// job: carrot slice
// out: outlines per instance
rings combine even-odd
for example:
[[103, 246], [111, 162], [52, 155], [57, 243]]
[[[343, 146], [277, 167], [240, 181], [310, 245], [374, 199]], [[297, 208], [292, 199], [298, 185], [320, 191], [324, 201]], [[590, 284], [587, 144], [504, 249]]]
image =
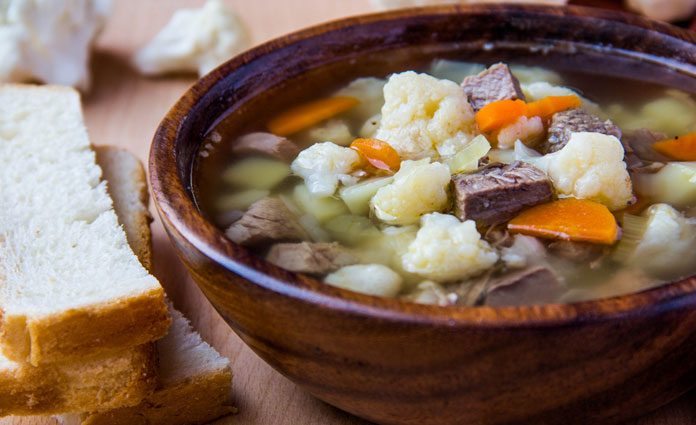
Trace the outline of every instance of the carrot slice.
[[358, 152], [364, 160], [368, 162], [373, 167], [379, 170], [387, 171], [393, 173], [399, 170], [401, 161], [400, 157], [394, 148], [384, 141], [376, 139], [362, 138], [358, 138], [351, 143], [350, 147]]
[[696, 132], [688, 134], [676, 137], [676, 138], [659, 141], [653, 144], [653, 147], [656, 151], [673, 159], [681, 161], [696, 161]]
[[560, 239], [564, 240], [588, 242], [599, 244], [612, 245], [617, 241], [619, 234], [619, 229], [615, 218], [606, 206], [592, 201], [568, 198], [536, 206], [524, 211], [509, 222], [508, 227], [511, 233], [518, 233], [550, 239]]
[[525, 114], [527, 109], [524, 101], [520, 100], [502, 100], [492, 102], [487, 104], [476, 113], [475, 118], [477, 124], [481, 132], [489, 132], [501, 129], [508, 125], [512, 124]]
[[581, 99], [575, 95], [567, 95], [565, 96], [548, 96], [536, 101], [528, 103], [526, 115], [528, 117], [538, 116], [545, 120], [550, 118], [553, 114], [567, 110], [577, 108], [581, 106]]
[[314, 101], [292, 108], [280, 114], [268, 122], [267, 126], [270, 132], [279, 136], [287, 136], [308, 128], [323, 121], [348, 110], [359, 104], [359, 100], [353, 97], [345, 96], [337, 96]]

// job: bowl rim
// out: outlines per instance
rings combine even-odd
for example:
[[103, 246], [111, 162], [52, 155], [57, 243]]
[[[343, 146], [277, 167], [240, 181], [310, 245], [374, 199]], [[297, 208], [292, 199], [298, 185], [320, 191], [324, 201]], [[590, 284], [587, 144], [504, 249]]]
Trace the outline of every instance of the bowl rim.
[[258, 287], [317, 308], [337, 310], [347, 314], [415, 324], [444, 324], [450, 327], [478, 327], [502, 329], [507, 328], [560, 326], [625, 318], [648, 314], [656, 314], [676, 308], [696, 306], [696, 276], [635, 293], [575, 303], [501, 307], [477, 306], [448, 306], [426, 305], [361, 294], [333, 287], [313, 278], [284, 270], [251, 254], [225, 237], [222, 231], [204, 217], [188, 194], [178, 176], [175, 144], [182, 124], [191, 110], [224, 76], [272, 51], [352, 25], [363, 25], [381, 21], [435, 15], [454, 15], [478, 13], [493, 14], [508, 11], [569, 17], [616, 21], [667, 37], [696, 44], [696, 35], [680, 28], [627, 13], [575, 6], [507, 5], [478, 4], [474, 5], [447, 5], [412, 8], [360, 15], [335, 20], [309, 27], [263, 43], [229, 60], [193, 84], [168, 112], [156, 130], [151, 146], [148, 165], [150, 183], [156, 208], [171, 239], [173, 230], [202, 254], [223, 268]]

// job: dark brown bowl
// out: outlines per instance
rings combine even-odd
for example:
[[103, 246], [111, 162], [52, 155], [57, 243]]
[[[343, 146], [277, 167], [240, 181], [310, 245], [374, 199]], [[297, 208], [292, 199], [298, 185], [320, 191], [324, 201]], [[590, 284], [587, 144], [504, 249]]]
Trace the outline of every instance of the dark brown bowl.
[[671, 84], [696, 92], [696, 47], [693, 34], [628, 15], [578, 8], [499, 6], [454, 6], [410, 10], [346, 19], [298, 32], [260, 46], [230, 61], [196, 83], [167, 114], [156, 133], [150, 156], [150, 178], [156, 204], [173, 244], [206, 296], [238, 335], [265, 361], [318, 398], [364, 418], [384, 424], [610, 423], [641, 415], [676, 398], [696, 384], [696, 278], [689, 279], [637, 294], [577, 304], [500, 308], [449, 308], [410, 304], [347, 292], [272, 266], [229, 241], [198, 209], [193, 201], [191, 176], [201, 139], [224, 114], [230, 131], [244, 128], [246, 120], [263, 111], [276, 111], [298, 98], [314, 96], [324, 88], [369, 71], [381, 73], [405, 69], [433, 57], [456, 57], [483, 60], [515, 58], [517, 62], [546, 63], [602, 74], [626, 75]]

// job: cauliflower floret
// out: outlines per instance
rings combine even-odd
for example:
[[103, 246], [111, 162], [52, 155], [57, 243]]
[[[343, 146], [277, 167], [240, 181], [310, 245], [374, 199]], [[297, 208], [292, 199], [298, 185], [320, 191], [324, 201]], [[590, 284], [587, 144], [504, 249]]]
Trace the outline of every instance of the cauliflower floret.
[[465, 279], [476, 275], [493, 266], [498, 259], [498, 255], [486, 241], [482, 240], [474, 221], [470, 220], [462, 222], [452, 215], [434, 213], [422, 216], [421, 227], [414, 241], [409, 245], [407, 253], [401, 258], [405, 270], [421, 275], [425, 278], [438, 282], [448, 282]]
[[417, 223], [421, 215], [436, 211], [440, 211], [446, 207], [448, 202], [448, 196], [447, 189], [450, 182], [450, 169], [445, 165], [437, 162], [431, 163], [429, 158], [417, 161], [402, 161], [400, 170], [395, 174], [392, 183], [380, 188], [372, 199], [371, 204], [377, 218], [387, 223], [404, 225]]
[[530, 144], [532, 145], [544, 135], [544, 127], [543, 122], [540, 117], [533, 117], [529, 118], [522, 116], [514, 123], [505, 127], [498, 133], [497, 140], [499, 149], [512, 149], [514, 146], [516, 141], [520, 140], [526, 144]]
[[626, 207], [633, 197], [632, 184], [624, 160], [624, 150], [620, 141], [613, 136], [606, 135], [599, 133], [579, 132], [572, 134], [570, 139], [566, 146], [559, 151], [541, 158], [534, 164], [545, 170], [552, 181], [557, 192], [561, 195], [570, 196], [580, 199], [588, 199], [604, 204], [611, 210], [616, 210]]
[[382, 109], [382, 119], [375, 137], [388, 142], [404, 159], [420, 159], [437, 155], [448, 156], [454, 154], [470, 140], [474, 131], [474, 113], [459, 85], [449, 80], [440, 80], [426, 74], [418, 74], [412, 71], [391, 75], [384, 89], [385, 104]]
[[675, 278], [692, 268], [696, 258], [696, 227], [674, 208], [667, 204], [654, 204], [643, 215], [648, 218], [647, 228], [633, 254], [630, 258], [629, 262], [649, 272], [665, 278]]
[[372, 295], [388, 297], [394, 297], [400, 292], [403, 282], [401, 276], [386, 266], [379, 264], [365, 264], [363, 265], [356, 265], [346, 266], [328, 275], [324, 280], [327, 284], [356, 292]]
[[334, 120], [336, 119], [328, 121], [322, 125], [314, 128], [309, 131], [309, 137], [313, 142], [320, 141], [329, 141], [342, 146], [348, 146], [354, 139], [347, 123], [343, 120]]
[[358, 153], [352, 149], [339, 146], [330, 142], [324, 142], [315, 144], [302, 151], [292, 163], [291, 168], [293, 172], [304, 179], [308, 189], [314, 196], [330, 196], [334, 194], [340, 182], [347, 186], [357, 182], [357, 178], [350, 175], [360, 160]]

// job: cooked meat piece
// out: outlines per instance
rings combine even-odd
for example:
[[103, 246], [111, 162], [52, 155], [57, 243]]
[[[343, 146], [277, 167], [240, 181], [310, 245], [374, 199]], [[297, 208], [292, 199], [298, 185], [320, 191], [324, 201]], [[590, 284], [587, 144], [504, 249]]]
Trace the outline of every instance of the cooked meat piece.
[[290, 163], [296, 158], [300, 151], [296, 144], [286, 138], [277, 136], [273, 134], [262, 132], [258, 132], [245, 135], [238, 139], [232, 147], [232, 152], [241, 155], [252, 155], [254, 154], [267, 156], [275, 158], [285, 162]]
[[335, 271], [342, 267], [358, 263], [357, 258], [347, 249], [337, 243], [314, 243], [303, 242], [299, 243], [281, 243], [273, 245], [267, 255], [266, 260], [284, 269], [295, 272], [317, 275], [324, 275]]
[[621, 140], [621, 130], [609, 120], [603, 121], [598, 117], [589, 113], [582, 109], [572, 109], [567, 111], [559, 112], [553, 115], [548, 131], [546, 143], [543, 150], [546, 153], [550, 153], [555, 152], [563, 148], [568, 142], [572, 133], [579, 132], [595, 132], [614, 136]]
[[455, 215], [463, 221], [471, 219], [476, 221], [480, 224], [490, 225], [507, 221], [524, 209], [535, 205], [551, 201], [553, 194], [551, 183], [545, 173], [532, 165], [524, 162], [517, 161], [509, 165], [493, 164], [485, 167], [473, 174], [461, 174], [453, 177], [455, 197]]
[[588, 263], [596, 261], [605, 254], [604, 246], [590, 243], [558, 240], [550, 243], [548, 247], [551, 253], [568, 260], [580, 263]]
[[629, 171], [637, 173], [656, 173], [671, 159], [652, 149], [655, 142], [666, 139], [667, 135], [643, 128], [625, 133], [622, 139], [622, 143], [626, 152], [625, 158]]
[[299, 241], [309, 239], [307, 233], [300, 225], [296, 216], [292, 213], [281, 199], [273, 197], [268, 197], [260, 200], [251, 205], [241, 218], [232, 224], [226, 231], [227, 237], [238, 244], [246, 246], [255, 246], [282, 241]]
[[534, 305], [545, 304], [557, 302], [563, 290], [560, 280], [551, 269], [541, 266], [535, 266], [516, 272], [509, 273], [494, 279], [489, 282], [484, 304], [491, 306]]
[[525, 99], [518, 80], [511, 72], [506, 64], [499, 63], [494, 65], [474, 76], [469, 76], [464, 79], [461, 85], [470, 103], [475, 111], [480, 110], [485, 105], [494, 101], [509, 99]]

